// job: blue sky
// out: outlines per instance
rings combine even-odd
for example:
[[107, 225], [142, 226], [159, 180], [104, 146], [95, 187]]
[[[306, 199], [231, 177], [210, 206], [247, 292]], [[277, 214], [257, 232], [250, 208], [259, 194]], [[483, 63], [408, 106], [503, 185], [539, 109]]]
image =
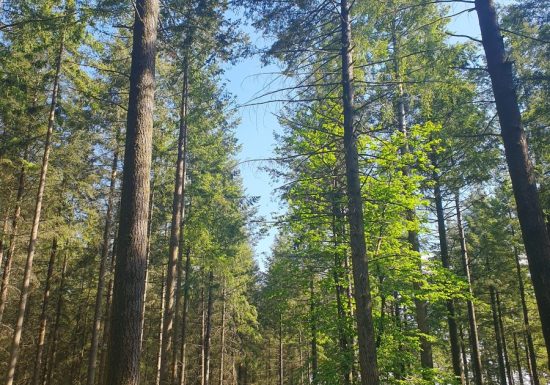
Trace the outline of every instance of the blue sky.
[[[281, 107], [281, 103], [270, 103], [251, 107], [240, 107], [239, 114], [241, 121], [236, 132], [237, 137], [242, 147], [239, 157], [241, 172], [247, 195], [259, 196], [258, 207], [259, 213], [268, 221], [272, 219], [272, 214], [282, 210], [280, 202], [274, 191], [277, 186], [267, 173], [259, 169], [266, 162], [258, 162], [254, 160], [274, 157], [273, 151], [275, 146], [274, 133], [280, 132], [281, 128], [273, 114], [278, 112]], [[255, 56], [242, 60], [234, 66], [228, 66], [225, 75], [228, 89], [237, 99], [239, 105], [245, 104], [268, 90], [276, 90], [284, 84], [285, 80], [275, 74], [279, 69], [273, 65], [263, 67], [259, 57]], [[476, 12], [466, 12], [454, 18], [449, 26], [453, 32], [474, 37], [479, 37], [479, 30]], [[265, 258], [269, 254], [277, 230], [273, 229], [262, 239], [256, 240], [255, 253], [261, 269], [265, 267]], [[259, 34], [249, 27], [243, 27], [250, 35], [252, 43], [259, 47], [264, 47], [265, 43]], [[457, 3], [450, 8], [450, 15], [473, 6], [471, 4]], [[499, 5], [512, 3], [511, 0], [496, 1]]]

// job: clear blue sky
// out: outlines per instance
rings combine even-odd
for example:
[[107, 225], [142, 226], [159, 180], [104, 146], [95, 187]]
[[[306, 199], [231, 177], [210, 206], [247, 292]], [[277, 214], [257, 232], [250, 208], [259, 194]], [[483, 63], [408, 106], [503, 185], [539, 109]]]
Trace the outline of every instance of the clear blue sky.
[[[260, 197], [258, 204], [259, 213], [268, 221], [272, 220], [272, 214], [282, 210], [281, 204], [273, 191], [277, 186], [267, 173], [259, 169], [266, 163], [253, 160], [274, 157], [273, 150], [275, 145], [274, 132], [280, 132], [281, 128], [273, 114], [278, 112], [281, 107], [281, 103], [269, 103], [263, 105], [239, 108], [239, 114], [241, 121], [236, 133], [242, 148], [239, 158], [242, 163], [240, 167], [245, 189], [247, 194]], [[237, 99], [237, 104], [244, 104], [268, 90], [276, 90], [284, 84], [285, 80], [272, 73], [278, 71], [277, 67], [273, 65], [266, 67], [262, 66], [259, 57], [251, 57], [240, 61], [237, 65], [227, 67], [225, 75], [228, 89]], [[467, 12], [453, 18], [450, 28], [453, 32], [478, 38], [479, 30], [476, 12]], [[260, 268], [264, 268], [265, 257], [269, 254], [277, 230], [272, 229], [267, 236], [256, 241], [255, 252]], [[264, 47], [265, 43], [259, 34], [249, 27], [243, 27], [250, 35], [252, 43], [259, 47]], [[450, 14], [454, 14], [462, 10], [472, 7], [472, 4], [457, 3], [450, 7]], [[500, 0], [498, 4], [510, 4], [512, 0]]]

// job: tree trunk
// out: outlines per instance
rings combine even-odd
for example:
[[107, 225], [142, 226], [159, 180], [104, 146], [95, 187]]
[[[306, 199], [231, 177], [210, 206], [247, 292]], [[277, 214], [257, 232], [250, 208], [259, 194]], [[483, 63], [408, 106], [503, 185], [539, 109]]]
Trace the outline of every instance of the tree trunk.
[[165, 292], [166, 294], [165, 285], [166, 281], [165, 280], [164, 273], [163, 271], [161, 282], [161, 306], [160, 310], [159, 335], [158, 342], [159, 340], [157, 359], [157, 373], [156, 378], [155, 385], [159, 385], [161, 376], [161, 361], [162, 353], [163, 325], [163, 321], [165, 301]]
[[521, 226], [522, 234], [538, 306], [548, 358], [550, 359], [550, 240], [539, 199], [533, 166], [529, 158], [527, 139], [522, 125], [521, 116], [516, 93], [511, 62], [507, 59], [503, 39], [500, 31], [496, 12], [493, 0], [475, 0], [475, 5], [479, 21], [488, 70], [490, 76], [498, 114], [508, 167], [517, 207], [518, 218]]
[[86, 385], [94, 385], [95, 381], [95, 377], [100, 333], [102, 316], [102, 305], [106, 271], [110, 248], [110, 241], [112, 226], [112, 214], [114, 203], [118, 163], [118, 142], [116, 140], [111, 169], [109, 191], [105, 220], [100, 260], [99, 272], [94, 311], [94, 316], [92, 330], [92, 337], [88, 360], [87, 379]]
[[64, 36], [62, 35], [56, 60], [55, 71], [48, 120], [48, 124], [45, 141], [37, 193], [34, 213], [23, 278], [23, 283], [20, 292], [20, 298], [17, 315], [16, 325], [14, 329], [13, 337], [11, 346], [6, 379], [6, 385], [12, 385], [14, 380], [15, 371], [17, 364], [28, 297], [34, 257], [38, 237], [42, 206], [50, 155], [52, 138], [55, 119], [55, 114], [58, 95], [63, 53], [64, 53]]
[[[469, 327], [469, 331], [470, 343], [472, 351], [471, 354], [472, 368], [474, 376], [474, 381], [475, 385], [482, 385], [483, 383], [481, 360], [479, 344], [478, 330], [477, 325], [475, 309], [473, 301], [470, 298], [467, 302]], [[457, 224], [459, 233], [462, 260], [464, 272], [468, 285], [470, 297], [473, 298], [473, 291], [470, 270], [470, 263], [467, 249], [464, 229], [462, 221], [462, 216], [460, 208], [459, 194], [458, 191], [455, 195], [455, 203]]]
[[225, 278], [222, 285], [222, 312], [221, 326], [220, 349], [220, 362], [219, 373], [220, 371], [219, 378], [219, 385], [223, 385], [224, 381], [224, 366], [225, 344], [225, 339], [226, 317], [226, 299]]
[[141, 326], [147, 257], [147, 222], [149, 215], [150, 175], [151, 166], [155, 73], [157, 22], [159, 10], [158, 0], [136, 0], [133, 34], [133, 41], [126, 138], [123, 173], [117, 254], [113, 295], [113, 308], [108, 358], [107, 384], [112, 385], [137, 385], [139, 381], [139, 364], [141, 352]]
[[495, 288], [497, 310], [499, 325], [501, 333], [502, 344], [503, 352], [503, 356], [509, 385], [514, 385], [513, 375], [512, 372], [506, 341], [506, 336], [503, 319], [502, 314], [502, 309], [499, 292]]
[[494, 286], [490, 286], [491, 307], [492, 311], [493, 319], [493, 324], [495, 333], [497, 352], [497, 357], [499, 377], [500, 379], [499, 383], [502, 385], [507, 385], [507, 379], [504, 360], [503, 353], [501, 329], [499, 324], [495, 290]]
[[[532, 337], [528, 311], [526, 300], [525, 291], [518, 250], [514, 245], [514, 252], [518, 285], [519, 289], [522, 307], [523, 320], [527, 342], [526, 347], [528, 350], [528, 366], [530, 374], [530, 377], [534, 385], [539, 385], [540, 383], [537, 366], [537, 360]], [[513, 231], [511, 235], [514, 235]]]
[[178, 385], [185, 385], [186, 375], [186, 356], [187, 334], [187, 318], [189, 307], [189, 300], [190, 278], [191, 269], [190, 250], [188, 246], [186, 253], [185, 274], [185, 279], [183, 297], [183, 304], [181, 324], [182, 328], [181, 331], [181, 343], [180, 356], [181, 368], [179, 380]]
[[0, 289], [0, 324], [1, 326], [4, 311], [6, 306], [7, 298], [7, 291], [9, 284], [12, 264], [15, 251], [17, 232], [21, 210], [21, 202], [25, 187], [25, 167], [22, 165], [19, 176], [15, 207], [11, 227], [11, 231], [9, 241], [9, 247], [4, 262], [3, 266], [2, 279]]
[[32, 385], [40, 385], [40, 381], [42, 378], [42, 360], [46, 338], [47, 324], [47, 310], [49, 302], [51, 283], [57, 252], [57, 238], [54, 236], [52, 243], [52, 247], [49, 260], [47, 274], [44, 291], [42, 307], [40, 318], [36, 355], [34, 363]]
[[461, 348], [462, 356], [463, 372], [464, 374], [465, 384], [468, 385], [470, 384], [470, 380], [469, 373], [467, 356], [466, 349], [462, 327], [459, 327], [460, 339]]
[[[317, 385], [318, 381], [318, 358], [317, 335], [317, 318], [316, 311], [317, 313], [316, 305], [314, 289], [314, 276], [312, 272], [312, 275], [310, 279], [310, 316], [311, 338], [311, 353], [312, 375], [312, 384]], [[282, 354], [282, 349], [279, 353]]]
[[358, 134], [355, 124], [353, 61], [351, 35], [350, 5], [348, 0], [340, 0], [341, 32], [342, 89], [344, 136], [344, 143], [348, 205], [348, 218], [350, 226], [350, 244], [352, 256], [356, 307], [356, 311], [359, 346], [359, 358], [362, 385], [379, 385], [379, 378], [376, 355], [375, 336], [372, 315], [372, 305], [366, 249], [360, 176], [357, 144]]
[[209, 385], [210, 383], [211, 369], [210, 371], [211, 363], [211, 342], [212, 326], [213, 304], [213, 280], [214, 278], [212, 270], [209, 274], [208, 291], [207, 304], [206, 325], [204, 343], [205, 367], [204, 373], [205, 385]]
[[[433, 174], [434, 186], [434, 195], [438, 228], [440, 251], [440, 257], [444, 268], [450, 270], [451, 266], [450, 263], [447, 239], [447, 233], [441, 188], [439, 176], [435, 170]], [[453, 370], [454, 375], [459, 380], [461, 384], [464, 384], [464, 375], [461, 364], [460, 349], [456, 318], [455, 305], [452, 299], [446, 300], [447, 316], [447, 320], [449, 331], [449, 338], [451, 347], [451, 351]], [[437, 167], [435, 155], [432, 155], [432, 163], [434, 167]]]
[[[282, 315], [281, 313], [279, 318], [278, 349], [278, 376], [279, 384], [277, 385], [284, 385], [284, 370], [283, 347], [283, 343], [282, 320]], [[315, 371], [313, 375], [314, 377], [315, 375]]]
[[518, 369], [518, 373], [519, 381], [520, 385], [524, 385], [523, 375], [521, 362], [518, 345], [517, 340], [517, 334], [515, 331], [513, 334], [513, 340], [515, 356], [517, 369]]
[[528, 371], [530, 375], [530, 381], [531, 385], [535, 384], [534, 376], [531, 374], [533, 374], [533, 370], [531, 366], [531, 352], [528, 346], [528, 343], [527, 332], [523, 333], [524, 343], [525, 353], [528, 366]]
[[54, 323], [52, 331], [51, 344], [49, 351], [49, 356], [46, 363], [44, 372], [40, 384], [52, 385], [53, 373], [55, 369], [55, 365], [60, 324], [63, 305], [63, 293], [65, 289], [65, 282], [67, 267], [67, 255], [65, 254], [61, 273], [61, 277], [58, 290], [58, 295]]

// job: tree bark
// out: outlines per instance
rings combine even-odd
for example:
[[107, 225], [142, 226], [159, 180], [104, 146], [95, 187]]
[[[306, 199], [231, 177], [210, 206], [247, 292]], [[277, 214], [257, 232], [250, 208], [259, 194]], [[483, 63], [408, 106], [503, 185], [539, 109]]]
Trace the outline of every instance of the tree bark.
[[[526, 347], [528, 350], [528, 366], [531, 379], [534, 385], [539, 385], [540, 383], [537, 366], [537, 360], [532, 337], [528, 311], [526, 300], [525, 291], [519, 256], [518, 249], [514, 245], [514, 253], [516, 268], [517, 278], [521, 301], [522, 307], [523, 320], [527, 342]], [[512, 236], [514, 235], [513, 228], [512, 229]]]
[[517, 369], [518, 369], [518, 373], [519, 381], [520, 385], [524, 385], [523, 373], [522, 368], [517, 339], [517, 334], [515, 331], [513, 334], [513, 340], [515, 356]]
[[157, 24], [159, 11], [158, 0], [136, 0], [133, 34], [133, 41], [126, 137], [123, 173], [117, 254], [113, 295], [113, 307], [108, 358], [107, 384], [112, 385], [137, 385], [139, 381], [139, 364], [141, 352], [141, 337], [143, 302], [147, 257], [147, 224], [149, 215], [150, 175], [151, 166], [155, 73]]
[[16, 201], [11, 226], [11, 231], [9, 241], [9, 245], [3, 265], [2, 278], [0, 289], [0, 324], [1, 326], [3, 315], [7, 301], [7, 289], [8, 289], [11, 271], [16, 244], [16, 240], [19, 221], [21, 210], [21, 202], [25, 187], [25, 168], [23, 165], [19, 175], [18, 184], [18, 188], [16, 196]]
[[213, 302], [213, 280], [214, 278], [212, 270], [209, 274], [208, 285], [207, 310], [206, 316], [205, 327], [205, 334], [203, 343], [204, 345], [204, 370], [203, 374], [204, 378], [204, 385], [209, 385], [211, 373], [210, 369], [211, 363], [211, 336], [212, 324]]
[[112, 214], [114, 203], [118, 163], [118, 139], [115, 144], [111, 169], [107, 204], [100, 260], [99, 272], [94, 311], [94, 316], [92, 330], [92, 337], [88, 360], [87, 379], [86, 385], [94, 385], [95, 379], [96, 367], [102, 316], [102, 305], [105, 282], [105, 278], [110, 248], [110, 240], [112, 228]]
[[6, 380], [5, 385], [12, 385], [14, 380], [15, 371], [17, 364], [29, 291], [33, 263], [39, 231], [42, 206], [50, 155], [52, 138], [55, 121], [55, 113], [59, 89], [59, 85], [64, 49], [64, 35], [62, 34], [58, 52], [56, 59], [55, 70], [48, 120], [48, 124], [45, 141], [35, 206], [27, 255], [23, 278], [23, 283], [20, 292], [20, 298], [17, 315], [10, 352], [10, 356], [8, 364]]
[[497, 352], [498, 371], [501, 385], [507, 385], [507, 379], [504, 360], [503, 353], [501, 329], [499, 324], [495, 290], [494, 286], [490, 286], [491, 308], [492, 309], [493, 323], [495, 333]]
[[52, 383], [53, 373], [55, 369], [56, 356], [57, 352], [57, 347], [61, 317], [63, 305], [63, 295], [65, 288], [65, 282], [67, 267], [67, 255], [65, 254], [61, 273], [61, 277], [58, 290], [58, 296], [57, 300], [55, 318], [52, 332], [51, 345], [49, 351], [49, 357], [46, 363], [46, 369], [44, 372], [44, 376], [40, 382], [46, 385], [51, 385]]
[[180, 356], [181, 368], [178, 385], [185, 385], [186, 375], [186, 356], [187, 334], [187, 318], [189, 307], [189, 299], [190, 279], [191, 267], [190, 250], [188, 246], [186, 253], [185, 272], [185, 279], [183, 297], [183, 302], [181, 332], [181, 343]]
[[[438, 230], [440, 249], [440, 256], [442, 264], [444, 268], [450, 270], [451, 266], [450, 263], [447, 239], [447, 233], [441, 188], [439, 176], [435, 170], [433, 174], [434, 186], [434, 198], [436, 207], [436, 211]], [[457, 324], [456, 319], [455, 305], [452, 299], [446, 300], [447, 316], [447, 320], [449, 332], [449, 336], [453, 369], [454, 376], [464, 385], [464, 375], [461, 364], [460, 349]], [[435, 155], [432, 155], [432, 163], [434, 167], [437, 167]]]
[[350, 227], [350, 244], [352, 256], [354, 281], [359, 349], [359, 359], [362, 385], [379, 385], [379, 379], [376, 352], [374, 326], [372, 316], [372, 302], [370, 289], [368, 265], [368, 258], [366, 254], [366, 247], [359, 166], [357, 143], [358, 135], [355, 124], [353, 60], [351, 38], [350, 3], [346, 0], [340, 0], [341, 34], [342, 90], [345, 160], [348, 203], [348, 219]]
[[[472, 350], [471, 354], [472, 368], [474, 376], [474, 381], [475, 385], [483, 385], [483, 381], [478, 332], [475, 309], [474, 303], [471, 299], [467, 300], [470, 344]], [[464, 273], [467, 281], [470, 297], [473, 298], [473, 291], [470, 270], [470, 263], [467, 249], [464, 229], [462, 219], [459, 197], [458, 191], [455, 195], [455, 204], [457, 224], [459, 233], [462, 260]]]
[[37, 349], [34, 364], [32, 384], [35, 385], [40, 385], [40, 381], [42, 378], [42, 360], [46, 338], [47, 324], [47, 310], [49, 302], [51, 283], [57, 252], [57, 238], [54, 237], [49, 261], [43, 297], [42, 308], [40, 318], [39, 329], [37, 343]]
[[159, 385], [161, 380], [161, 365], [162, 349], [163, 343], [162, 345], [163, 333], [163, 318], [164, 314], [165, 298], [166, 293], [165, 284], [166, 282], [163, 271], [161, 282], [161, 303], [159, 329], [159, 339], [158, 337], [159, 342], [157, 358], [157, 372], [155, 384]]
[[512, 63], [507, 59], [503, 39], [500, 31], [496, 12], [493, 0], [475, 0], [475, 6], [478, 16], [486, 59], [488, 71], [490, 76], [498, 114], [507, 163], [517, 207], [517, 211], [537, 302], [548, 357], [550, 361], [550, 237], [547, 230], [540, 202], [532, 163], [529, 158], [527, 139], [522, 124], [512, 70]]
[[467, 356], [466, 349], [463, 332], [462, 327], [459, 327], [460, 339], [461, 348], [462, 356], [463, 372], [464, 374], [465, 384], [468, 385], [470, 384], [470, 380], [469, 373]]

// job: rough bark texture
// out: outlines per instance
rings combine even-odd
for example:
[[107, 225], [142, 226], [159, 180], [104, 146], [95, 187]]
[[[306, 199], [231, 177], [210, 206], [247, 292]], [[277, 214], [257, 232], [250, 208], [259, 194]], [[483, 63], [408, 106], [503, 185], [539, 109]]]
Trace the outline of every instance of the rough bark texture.
[[[438, 174], [434, 171], [434, 195], [436, 210], [440, 248], [440, 257], [444, 268], [450, 269], [450, 264], [447, 237], [447, 233], [441, 188]], [[453, 370], [454, 375], [458, 378], [461, 384], [464, 384], [464, 375], [461, 364], [460, 348], [454, 301], [450, 299], [446, 301], [447, 315], [447, 320], [449, 331], [449, 338], [451, 347], [451, 351]], [[432, 162], [435, 167], [437, 167], [436, 162], [434, 157], [432, 157]]]
[[56, 62], [54, 78], [48, 120], [44, 149], [38, 185], [34, 214], [23, 277], [23, 282], [20, 293], [20, 298], [17, 315], [10, 352], [5, 385], [12, 385], [14, 380], [15, 371], [17, 364], [29, 292], [30, 282], [35, 251], [38, 238], [42, 206], [50, 155], [52, 138], [55, 119], [55, 114], [59, 88], [59, 81], [61, 72], [62, 60], [64, 49], [64, 39], [62, 35]]
[[512, 70], [512, 64], [506, 57], [505, 49], [493, 0], [475, 0], [475, 5], [479, 21], [488, 70], [490, 76], [498, 114], [508, 167], [510, 175], [517, 208], [518, 218], [521, 226], [522, 234], [538, 306], [548, 357], [550, 360], [550, 240], [539, 199], [533, 166], [529, 158], [527, 140], [522, 124]]
[[158, 0], [137, 0], [134, 5], [135, 9], [132, 56], [126, 138], [117, 252], [113, 297], [113, 310], [111, 320], [111, 331], [109, 344], [107, 382], [110, 385], [137, 385], [139, 381], [139, 363], [141, 351], [141, 324], [145, 283], [147, 252], [147, 227], [149, 206], [152, 142], [157, 24], [159, 11]]
[[[474, 383], [477, 385], [482, 385], [483, 383], [481, 360], [478, 332], [475, 309], [474, 304], [472, 300], [468, 300], [467, 303], [468, 312], [469, 332], [471, 351], [472, 368], [474, 376]], [[455, 193], [455, 204], [457, 224], [459, 233], [461, 252], [464, 274], [466, 278], [468, 285], [470, 297], [473, 297], [472, 281], [470, 271], [470, 263], [466, 245], [465, 233], [463, 225], [459, 199], [459, 194]]]
[[94, 317], [92, 327], [92, 336], [88, 359], [87, 380], [86, 385], [94, 385], [97, 361], [97, 354], [98, 350], [102, 316], [102, 304], [105, 285], [105, 278], [110, 247], [110, 241], [112, 226], [112, 215], [117, 174], [118, 160], [118, 150], [115, 143], [115, 150], [113, 156], [111, 170], [109, 190], [103, 235], [98, 279], [94, 312]]
[[362, 385], [379, 385], [379, 379], [376, 352], [374, 327], [372, 316], [372, 303], [369, 280], [368, 261], [366, 253], [366, 248], [360, 178], [357, 143], [357, 133], [354, 121], [355, 112], [354, 108], [353, 65], [351, 37], [350, 3], [346, 0], [340, 0], [341, 34], [342, 88], [343, 103], [344, 143], [348, 205], [348, 219], [350, 227], [350, 240], [353, 268], [358, 336], [359, 358]]
[[6, 306], [7, 298], [7, 293], [11, 272], [11, 268], [15, 251], [17, 231], [18, 227], [21, 210], [21, 202], [25, 187], [25, 168], [24, 165], [21, 169], [19, 176], [15, 207], [11, 225], [11, 231], [9, 241], [9, 247], [4, 260], [2, 275], [2, 279], [0, 287], [0, 324], [1, 326], [4, 311]]

